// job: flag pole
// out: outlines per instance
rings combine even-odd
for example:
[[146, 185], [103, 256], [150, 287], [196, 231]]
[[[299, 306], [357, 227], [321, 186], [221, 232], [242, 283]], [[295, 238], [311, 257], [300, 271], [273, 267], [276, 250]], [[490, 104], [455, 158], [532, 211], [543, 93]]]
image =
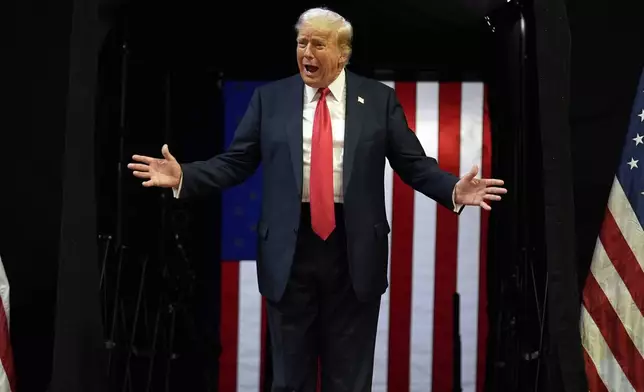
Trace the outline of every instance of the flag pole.
[[453, 392], [462, 392], [461, 369], [461, 358], [462, 352], [461, 348], [460, 327], [460, 296], [458, 292], [453, 293], [453, 388]]

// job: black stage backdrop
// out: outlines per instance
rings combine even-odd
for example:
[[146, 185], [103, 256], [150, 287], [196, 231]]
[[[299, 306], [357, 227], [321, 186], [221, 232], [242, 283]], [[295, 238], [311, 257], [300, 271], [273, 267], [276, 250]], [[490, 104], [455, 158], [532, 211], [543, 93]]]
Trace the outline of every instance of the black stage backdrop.
[[541, 180], [543, 184], [544, 252], [548, 271], [546, 327], [550, 332], [546, 351], [547, 359], [543, 365], [548, 369], [548, 378], [544, 385], [548, 391], [586, 391], [580, 336], [578, 331], [579, 309], [579, 299], [576, 289], [574, 198], [572, 183], [573, 168], [570, 150], [571, 134], [568, 119], [570, 96], [570, 35], [565, 4], [559, 0], [536, 0], [534, 6], [536, 25], [536, 42], [538, 89], [538, 98], [535, 103], [539, 109], [537, 121], [540, 132], [542, 178], [530, 181]]
[[69, 28], [68, 46], [69, 54], [64, 119], [62, 172], [61, 217], [59, 237], [58, 272], [51, 380], [49, 391], [56, 392], [79, 391], [104, 391], [105, 357], [98, 292], [99, 272], [97, 236], [94, 151], [92, 147], [95, 143], [95, 107], [99, 46], [106, 33], [106, 22], [99, 20], [99, 1], [74, 1], [71, 16], [67, 19]]
[[0, 159], [2, 163], [3, 190], [0, 197], [0, 213], [2, 229], [0, 248], [11, 288], [11, 331], [19, 389], [30, 391], [45, 391], [48, 385], [51, 366], [56, 296], [56, 281], [60, 234], [62, 191], [62, 162], [64, 151], [65, 122], [67, 103], [70, 23], [73, 5], [72, 1], [61, 1], [58, 6], [48, 10], [44, 2], [16, 1], [5, 6], [10, 12], [2, 15], [15, 22], [3, 24], [10, 32], [0, 35], [4, 52], [0, 75], [2, 90]]
[[10, 30], [0, 36], [3, 52], [1, 79], [2, 91], [0, 158], [4, 183], [0, 206], [1, 227], [0, 246], [11, 288], [11, 332], [19, 391], [101, 391], [103, 367], [101, 361], [103, 343], [99, 315], [95, 214], [93, 147], [94, 131], [94, 107], [98, 46], [104, 32], [104, 25], [98, 22], [98, 1], [61, 0], [54, 2], [38, 0], [20, 0], [3, 5], [4, 26]]
[[[3, 99], [0, 151], [4, 186], [0, 198], [0, 249], [12, 289], [11, 332], [20, 391], [101, 391], [104, 368], [99, 310], [97, 228], [112, 225], [109, 213], [97, 220], [95, 186], [101, 191], [110, 185], [94, 175], [95, 150], [94, 122], [106, 113], [93, 111], [99, 84], [111, 102], [118, 101], [119, 74], [112, 82], [97, 84], [99, 53], [109, 58], [109, 43], [103, 39], [119, 22], [118, 2], [91, 0], [17, 0], [6, 6], [10, 32], [0, 37], [5, 54], [0, 75]], [[644, 13], [644, 4], [632, 1], [609, 9], [595, 1], [534, 0], [533, 14], [538, 96], [543, 192], [545, 207], [544, 230], [550, 276], [548, 334], [544, 337], [548, 362], [541, 388], [550, 391], [582, 391], [584, 387], [578, 331], [579, 293], [587, 271], [627, 123], [637, 76], [644, 64], [644, 27], [637, 18]], [[207, 113], [218, 104], [215, 86], [221, 72], [229, 77], [277, 78], [295, 71], [291, 46], [293, 21], [304, 8], [319, 4], [307, 3], [279, 12], [267, 3], [231, 3], [226, 11], [197, 0], [179, 3], [139, 1], [130, 23], [140, 30], [133, 44], [133, 78], [140, 81], [131, 93], [142, 105], [132, 119], [138, 131], [128, 149], [155, 154], [162, 141], [176, 141], [179, 159], [205, 158], [219, 149], [216, 135], [204, 135], [202, 130], [217, 124], [217, 114]], [[394, 4], [356, 1], [338, 3], [337, 10], [355, 19], [356, 35], [353, 70], [371, 75], [377, 69], [395, 69], [402, 77], [415, 75], [419, 68], [439, 71], [447, 78], [485, 67], [487, 46], [480, 41], [482, 30], [477, 21], [499, 2], [489, 1], [432, 2], [398, 1]], [[183, 208], [195, 216], [186, 226], [193, 234], [193, 256], [201, 301], [194, 312], [204, 322], [195, 330], [216, 337], [217, 273], [213, 260], [212, 238], [217, 238], [217, 207], [206, 204]], [[141, 241], [142, 248], [156, 246], [158, 234], [139, 234], [157, 223], [158, 197], [140, 192], [133, 181], [129, 182], [128, 216], [137, 224], [130, 228], [132, 241]], [[203, 364], [216, 353], [216, 342], [211, 342], [185, 361], [182, 375], [200, 374], [191, 390], [204, 390], [215, 383], [203, 374], [217, 367]], [[172, 120], [162, 118], [170, 73], [174, 98], [175, 108]], [[187, 127], [183, 136], [168, 136], [169, 125]], [[248, 49], [246, 32], [258, 40], [258, 46]], [[269, 45], [261, 33], [269, 26], [273, 34]], [[99, 144], [115, 141], [98, 133]], [[202, 141], [201, 147], [187, 142], [190, 138]]]

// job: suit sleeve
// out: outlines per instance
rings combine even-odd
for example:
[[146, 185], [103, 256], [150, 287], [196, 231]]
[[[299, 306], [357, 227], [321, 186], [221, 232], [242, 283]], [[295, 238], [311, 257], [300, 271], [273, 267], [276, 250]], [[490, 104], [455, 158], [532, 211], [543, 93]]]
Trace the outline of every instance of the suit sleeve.
[[261, 161], [260, 134], [261, 108], [260, 91], [256, 88], [249, 105], [235, 132], [234, 138], [229, 147], [225, 152], [208, 160], [182, 164], [182, 176], [180, 188], [175, 194], [176, 197], [185, 198], [207, 194], [214, 191], [219, 191], [242, 183], [255, 172]]
[[387, 157], [393, 169], [403, 181], [417, 191], [435, 200], [445, 207], [458, 213], [462, 212], [462, 207], [454, 204], [453, 196], [454, 188], [459, 179], [458, 177], [441, 169], [435, 159], [427, 156], [421, 144], [416, 135], [409, 127], [401, 105], [393, 90], [389, 93], [388, 106], [387, 145]]

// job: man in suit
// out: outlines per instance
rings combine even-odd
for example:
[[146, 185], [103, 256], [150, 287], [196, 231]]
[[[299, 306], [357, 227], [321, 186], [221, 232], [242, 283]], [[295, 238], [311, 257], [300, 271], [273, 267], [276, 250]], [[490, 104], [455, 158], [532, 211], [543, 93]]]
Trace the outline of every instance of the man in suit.
[[263, 165], [262, 209], [258, 227], [259, 252], [257, 266], [259, 289], [267, 301], [267, 311], [272, 347], [274, 391], [315, 392], [318, 361], [321, 365], [321, 383], [323, 392], [371, 391], [375, 338], [381, 296], [387, 288], [388, 236], [390, 230], [385, 211], [384, 172], [386, 158], [398, 175], [411, 187], [459, 214], [465, 204], [490, 209], [488, 201], [501, 199], [503, 180], [476, 179], [476, 168], [461, 179], [440, 169], [435, 159], [427, 157], [414, 132], [409, 129], [401, 106], [393, 90], [379, 82], [361, 77], [344, 69], [351, 54], [352, 26], [342, 16], [325, 9], [311, 9], [302, 14], [296, 25], [299, 74], [257, 88], [227, 152], [205, 161], [179, 165], [165, 144], [162, 148], [163, 159], [135, 155], [130, 167], [145, 186], [173, 188], [175, 197], [186, 198], [224, 189], [241, 183], [251, 176], [259, 165]]

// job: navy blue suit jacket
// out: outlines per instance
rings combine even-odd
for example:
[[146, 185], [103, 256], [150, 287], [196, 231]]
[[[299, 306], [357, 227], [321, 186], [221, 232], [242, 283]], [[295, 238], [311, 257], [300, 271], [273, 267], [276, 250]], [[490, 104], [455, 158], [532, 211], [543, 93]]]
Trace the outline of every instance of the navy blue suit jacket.
[[[452, 191], [459, 178], [440, 169], [435, 159], [427, 157], [417, 137], [409, 128], [401, 106], [393, 89], [377, 81], [365, 78], [346, 71], [346, 118], [343, 165], [344, 209], [349, 268], [356, 296], [364, 301], [379, 296], [387, 289], [388, 241], [389, 228], [385, 207], [384, 173], [386, 157], [395, 172], [410, 186], [453, 211]], [[183, 180], [180, 198], [184, 198], [230, 187], [241, 183], [251, 176], [261, 163], [263, 168], [261, 212], [258, 228], [258, 259], [257, 266], [260, 292], [269, 300], [278, 301], [284, 293], [294, 256], [300, 220], [303, 170], [302, 157], [302, 122], [304, 85], [300, 75], [296, 75], [256, 88], [248, 108], [237, 129], [233, 140], [227, 151], [206, 161], [182, 164]], [[362, 97], [364, 102], [360, 103], [357, 98]]]

